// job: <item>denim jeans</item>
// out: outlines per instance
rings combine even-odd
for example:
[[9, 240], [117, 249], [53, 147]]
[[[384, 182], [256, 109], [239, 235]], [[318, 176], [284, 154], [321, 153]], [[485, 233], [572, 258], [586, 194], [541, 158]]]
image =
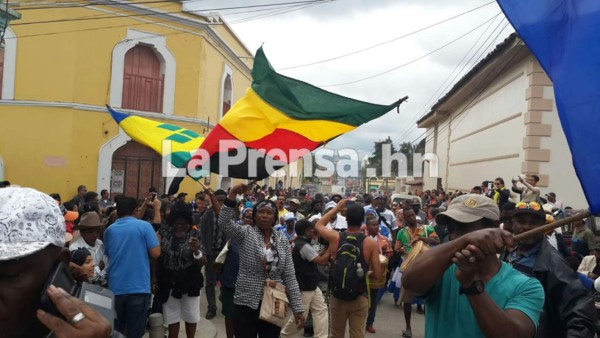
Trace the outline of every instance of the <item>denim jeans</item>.
[[378, 294], [380, 290], [381, 289], [370, 289], [370, 301], [371, 301], [368, 313], [366, 325], [367, 327], [373, 325], [375, 319], [378, 302]]
[[115, 303], [117, 316], [116, 323], [116, 330], [124, 334], [129, 338], [140, 338], [144, 336], [146, 329], [146, 325], [150, 303], [150, 294], [144, 294], [135, 294], [115, 295]]

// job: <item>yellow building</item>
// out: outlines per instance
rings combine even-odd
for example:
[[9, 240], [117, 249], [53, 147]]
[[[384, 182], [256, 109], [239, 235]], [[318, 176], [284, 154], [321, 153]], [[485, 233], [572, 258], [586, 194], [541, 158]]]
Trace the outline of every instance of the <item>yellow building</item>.
[[[73, 2], [69, 3], [18, 1], [10, 4], [22, 14], [21, 20], [13, 23], [6, 33], [6, 48], [2, 61], [0, 113], [0, 177], [18, 185], [32, 187], [48, 193], [56, 192], [67, 198], [75, 194], [78, 185], [86, 185], [89, 190], [109, 189], [114, 193], [143, 196], [152, 185], [164, 192], [172, 179], [161, 177], [161, 157], [148, 149], [130, 140], [110, 117], [103, 105], [108, 104], [122, 111], [178, 125], [206, 135], [232, 104], [245, 93], [251, 82], [252, 54], [217, 15], [203, 16], [188, 10], [183, 3], [175, 1], [146, 1], [102, 3]], [[230, 180], [213, 174], [209, 181], [213, 188], [232, 185]], [[180, 190], [192, 193], [200, 190], [199, 185], [190, 179], [185, 179]]]

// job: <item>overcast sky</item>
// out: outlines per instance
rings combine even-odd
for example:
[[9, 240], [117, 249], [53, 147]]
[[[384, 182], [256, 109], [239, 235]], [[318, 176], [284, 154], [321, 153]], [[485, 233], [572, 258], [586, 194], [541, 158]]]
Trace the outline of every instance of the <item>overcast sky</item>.
[[[348, 97], [381, 104], [390, 104], [407, 95], [410, 100], [401, 106], [399, 115], [394, 111], [330, 142], [327, 146], [335, 149], [352, 148], [361, 151], [361, 156], [372, 151], [374, 142], [390, 136], [396, 146], [402, 142], [416, 142], [425, 130], [416, 128], [415, 121], [427, 111], [435, 101], [449, 89], [442, 92], [440, 88], [470, 49], [474, 46], [470, 53], [450, 79], [454, 77], [472, 55], [476, 55], [470, 66], [482, 58], [513, 31], [510, 25], [500, 32], [507, 22], [498, 5], [493, 3], [457, 18], [415, 34], [357, 54], [309, 66], [290, 69], [283, 69], [336, 57], [379, 44], [486, 4], [490, 0], [336, 0], [270, 16], [265, 16], [275, 11], [255, 11], [262, 8], [247, 9], [255, 12], [229, 14], [240, 10], [221, 11], [222, 16], [250, 50], [254, 51], [262, 45], [269, 60], [280, 73]], [[200, 0], [193, 5], [199, 9], [229, 7], [299, 1], [295, 0]], [[329, 86], [362, 79], [402, 65], [439, 48], [483, 24], [483, 26], [448, 46], [416, 62], [368, 80], [341, 86]], [[450, 86], [458, 80], [460, 76], [451, 81]], [[469, 65], [460, 75], [468, 71]], [[256, 15], [266, 15], [260, 19]], [[493, 21], [487, 21], [497, 15]]]

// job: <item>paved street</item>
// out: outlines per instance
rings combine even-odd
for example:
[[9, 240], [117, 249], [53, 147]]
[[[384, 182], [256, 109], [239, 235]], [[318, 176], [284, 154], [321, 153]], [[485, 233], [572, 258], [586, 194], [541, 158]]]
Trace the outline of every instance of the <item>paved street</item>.
[[[401, 331], [405, 328], [403, 311], [400, 306], [396, 307], [393, 300], [392, 294], [388, 293], [383, 297], [379, 305], [375, 322], [375, 326], [377, 333], [373, 334], [366, 332], [364, 337], [401, 337]], [[424, 337], [424, 316], [416, 313], [416, 306], [413, 306], [412, 325], [414, 338], [420, 338]], [[226, 338], [224, 326], [224, 318], [219, 310], [218, 315], [210, 321], [217, 328], [217, 338]], [[204, 291], [201, 303], [201, 312], [204, 317], [206, 310], [206, 299], [205, 301]], [[296, 337], [302, 337], [302, 330]], [[198, 333], [196, 336], [201, 337]], [[202, 329], [199, 327], [199, 331]]]

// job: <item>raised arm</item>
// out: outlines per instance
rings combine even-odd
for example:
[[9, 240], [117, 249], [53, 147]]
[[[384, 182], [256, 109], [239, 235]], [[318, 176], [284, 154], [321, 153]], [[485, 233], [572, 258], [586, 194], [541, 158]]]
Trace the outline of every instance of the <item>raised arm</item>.
[[[220, 210], [220, 215], [218, 219], [218, 226], [221, 228], [228, 238], [236, 240], [239, 242], [243, 241], [251, 230], [251, 226], [239, 224], [234, 221], [236, 203], [236, 198], [238, 191], [245, 192], [247, 189], [247, 185], [241, 184], [234, 187], [230, 190], [229, 194]], [[219, 204], [215, 197], [215, 201], [217, 205]], [[214, 196], [212, 194], [211, 200]]]
[[[216, 216], [219, 217], [221, 210], [221, 205], [218, 201], [211, 188], [206, 188], [204, 192], [209, 196], [211, 202], [211, 206]], [[235, 201], [235, 197], [233, 200]]]
[[340, 201], [337, 205], [316, 222], [315, 228], [318, 234], [328, 242], [331, 243], [337, 242], [339, 238], [339, 234], [338, 232], [328, 228], [326, 226], [338, 212], [342, 210], [348, 200], [344, 200], [346, 199]]
[[540, 189], [535, 187], [530, 184], [525, 180], [522, 178], [521, 177], [519, 181], [529, 190], [533, 192]]

